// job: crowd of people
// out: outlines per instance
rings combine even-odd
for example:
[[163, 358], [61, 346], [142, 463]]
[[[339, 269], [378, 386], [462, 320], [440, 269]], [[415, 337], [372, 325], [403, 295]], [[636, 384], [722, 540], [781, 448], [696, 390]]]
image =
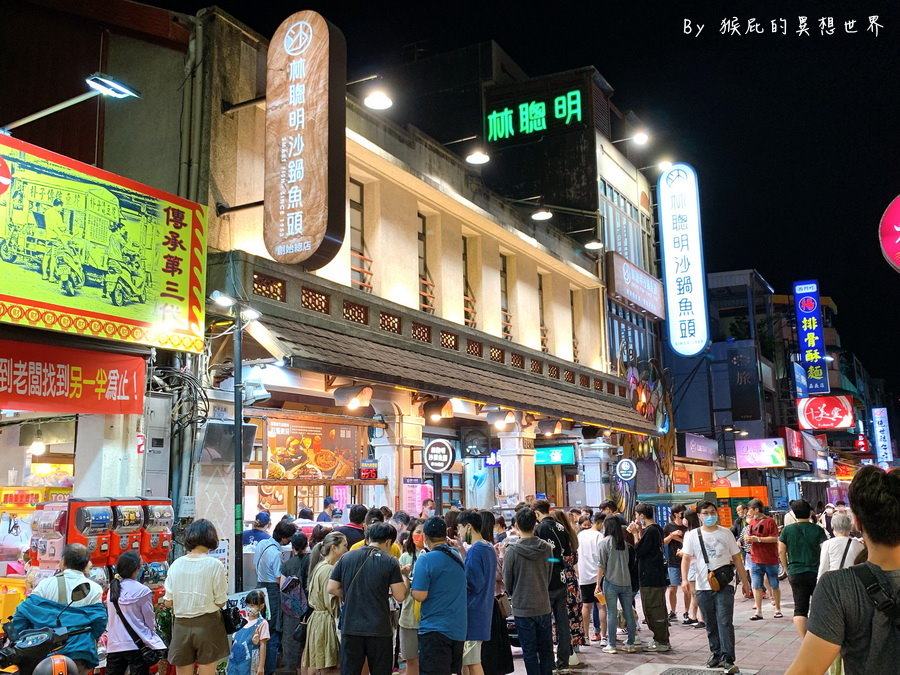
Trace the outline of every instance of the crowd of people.
[[[347, 525], [316, 521], [308, 510], [272, 525], [269, 513], [259, 513], [247, 540], [254, 543], [258, 587], [245, 595], [246, 622], [229, 640], [221, 610], [226, 605], [226, 568], [209, 554], [220, 541], [212, 522], [199, 518], [187, 528], [184, 544], [188, 552], [171, 564], [162, 602], [173, 610], [174, 619], [168, 647], [157, 635], [151, 590], [141, 583], [141, 560], [134, 551], [121, 555], [108, 593], [86, 577], [91, 563], [86, 547], [75, 543], [65, 548], [60, 573], [41, 582], [17, 610], [13, 623], [18, 630], [49, 625], [56, 616], [64, 627], [90, 626], [90, 631], [72, 637], [63, 650], [81, 674], [98, 664], [97, 640], [107, 632], [107, 668], [111, 675], [146, 675], [154, 654], [164, 655], [181, 675], [211, 675], [225, 658], [231, 675], [269, 675], [277, 669], [296, 669], [299, 675], [388, 675], [403, 666], [408, 675], [506, 675], [514, 671], [511, 643], [518, 642], [528, 675], [560, 675], [584, 666], [585, 646], [597, 643], [606, 654], [670, 651], [673, 626], [705, 629], [711, 657], [706, 666], [737, 674], [733, 608], [738, 584], [754, 602], [752, 621], [765, 620], [763, 599], [771, 599], [774, 619], [782, 618], [779, 565], [785, 569], [794, 597], [794, 624], [803, 641], [789, 675], [896, 672], [900, 639], [900, 473], [867, 466], [858, 472], [850, 488], [850, 509], [837, 503], [825, 521], [803, 499], [791, 502], [792, 521], [780, 528], [759, 499], [750, 500], [731, 529], [719, 526], [717, 505], [703, 500], [694, 509], [676, 505], [664, 527], [656, 522], [654, 506], [637, 503], [630, 523], [611, 500], [593, 509], [556, 509], [540, 498], [518, 506], [509, 525], [488, 510], [462, 509], [458, 503], [440, 517], [430, 499], [417, 517], [359, 505], [351, 507]], [[643, 624], [652, 636], [643, 643], [637, 635]]]

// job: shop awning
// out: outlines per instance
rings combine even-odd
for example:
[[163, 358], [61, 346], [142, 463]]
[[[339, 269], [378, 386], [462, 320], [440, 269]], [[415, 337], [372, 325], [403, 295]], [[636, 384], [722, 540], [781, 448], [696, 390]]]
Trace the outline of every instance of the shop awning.
[[[440, 350], [424, 345], [415, 351], [403, 347], [376, 333], [361, 330], [355, 335], [281, 318], [267, 316], [257, 323], [252, 336], [270, 350], [276, 349], [290, 356], [289, 362], [296, 368], [407, 388], [442, 395], [480, 401], [645, 435], [659, 436], [658, 429], [625, 403], [617, 404], [599, 395], [579, 392], [575, 386], [568, 387], [561, 382], [559, 387], [532, 380], [525, 372], [521, 378], [489, 370], [465, 363], [466, 357], [458, 354], [456, 360], [443, 358]], [[264, 344], [273, 340], [281, 345]]]

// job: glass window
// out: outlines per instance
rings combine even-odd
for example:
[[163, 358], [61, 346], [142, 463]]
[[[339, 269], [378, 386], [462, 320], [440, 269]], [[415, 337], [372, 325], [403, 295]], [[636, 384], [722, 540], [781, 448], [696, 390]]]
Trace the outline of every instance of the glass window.
[[427, 218], [423, 213], [417, 213], [418, 223], [417, 237], [418, 241], [418, 271], [420, 283], [420, 310], [433, 314], [435, 311], [434, 299], [435, 301], [434, 288], [434, 284], [431, 279], [427, 263]]
[[462, 238], [462, 265], [464, 289], [463, 290], [464, 294], [463, 298], [464, 302], [464, 320], [466, 325], [473, 328], [477, 327], [477, 314], [475, 296], [470, 283], [469, 268], [469, 248], [470, 244], [468, 238], [464, 236]]
[[363, 184], [351, 178], [348, 187], [348, 198], [350, 209], [350, 221], [349, 225], [351, 258], [350, 262], [351, 272], [351, 284], [355, 287], [368, 292], [372, 289], [371, 279], [372, 275], [371, 268], [372, 261], [367, 257], [364, 226], [364, 188]]
[[512, 339], [512, 317], [509, 308], [508, 268], [508, 256], [500, 254], [500, 289], [501, 311], [501, 323], [503, 336], [507, 339]]

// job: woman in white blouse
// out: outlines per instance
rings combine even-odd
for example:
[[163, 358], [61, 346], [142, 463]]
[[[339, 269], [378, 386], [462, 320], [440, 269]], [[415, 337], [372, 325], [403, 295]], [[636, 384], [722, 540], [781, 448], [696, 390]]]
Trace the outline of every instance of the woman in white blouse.
[[849, 514], [838, 512], [832, 518], [831, 525], [835, 536], [823, 543], [821, 547], [818, 577], [827, 572], [842, 569], [853, 565], [857, 557], [865, 547], [861, 542], [849, 536], [852, 526], [852, 520]]
[[198, 675], [215, 675], [217, 663], [228, 656], [229, 650], [228, 640], [220, 610], [225, 605], [227, 584], [225, 568], [220, 561], [209, 556], [209, 551], [218, 547], [218, 535], [212, 523], [204, 518], [193, 522], [186, 531], [185, 545], [189, 552], [172, 563], [165, 582], [164, 603], [173, 609], [174, 618], [168, 661], [176, 666], [178, 675], [193, 675], [194, 664], [198, 664]]

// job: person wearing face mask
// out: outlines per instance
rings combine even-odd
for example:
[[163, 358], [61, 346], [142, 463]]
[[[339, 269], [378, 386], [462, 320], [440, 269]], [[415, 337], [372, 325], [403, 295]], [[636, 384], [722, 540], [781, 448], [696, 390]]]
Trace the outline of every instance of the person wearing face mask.
[[[409, 594], [404, 601], [401, 610], [399, 620], [399, 628], [400, 656], [406, 663], [406, 675], [419, 675], [418, 633], [421, 610], [421, 605]], [[401, 573], [407, 582], [411, 583], [419, 556], [425, 553], [423, 527], [423, 521], [416, 519], [411, 519], [407, 527], [408, 535], [405, 542], [404, 550], [399, 559]]]
[[422, 509], [419, 517], [423, 522], [429, 518], [436, 516], [436, 510], [435, 501], [432, 499], [427, 499], [422, 502]]
[[[139, 581], [143, 570], [138, 552], [130, 551], [119, 555], [116, 566], [116, 574], [110, 585], [107, 601], [108, 622], [107, 631], [107, 672], [111, 675], [124, 675], [128, 668], [133, 675], [148, 675], [149, 667], [142, 658], [137, 644], [131, 636], [132, 631], [145, 644], [154, 649], [161, 650], [166, 646], [156, 633], [156, 621], [153, 610], [153, 595], [150, 589]], [[125, 626], [126, 621], [130, 629]]]
[[697, 600], [705, 618], [707, 635], [711, 656], [707, 664], [708, 668], [722, 668], [726, 675], [731, 675], [741, 672], [735, 664], [735, 638], [733, 621], [734, 607], [734, 587], [730, 584], [723, 585], [718, 591], [713, 590], [708, 579], [708, 572], [733, 565], [741, 581], [745, 595], [750, 591], [750, 580], [743, 563], [741, 554], [734, 537], [730, 530], [718, 525], [717, 506], [709, 501], [703, 501], [697, 506], [702, 520], [702, 527], [691, 530], [686, 534], [682, 554], [682, 576], [686, 585], [689, 566], [693, 561], [696, 571]]
[[469, 546], [465, 558], [465, 568], [467, 596], [467, 631], [462, 663], [464, 675], [484, 675], [481, 663], [481, 649], [482, 643], [490, 640], [494, 598], [494, 592], [497, 564], [497, 557], [493, 546], [485, 542], [481, 532], [483, 524], [481, 513], [470, 509], [461, 512], [457, 520], [458, 536]]
[[834, 533], [832, 523], [832, 519], [836, 511], [834, 503], [827, 503], [823, 512], [818, 519], [818, 525], [824, 529], [829, 539], [834, 538]]

